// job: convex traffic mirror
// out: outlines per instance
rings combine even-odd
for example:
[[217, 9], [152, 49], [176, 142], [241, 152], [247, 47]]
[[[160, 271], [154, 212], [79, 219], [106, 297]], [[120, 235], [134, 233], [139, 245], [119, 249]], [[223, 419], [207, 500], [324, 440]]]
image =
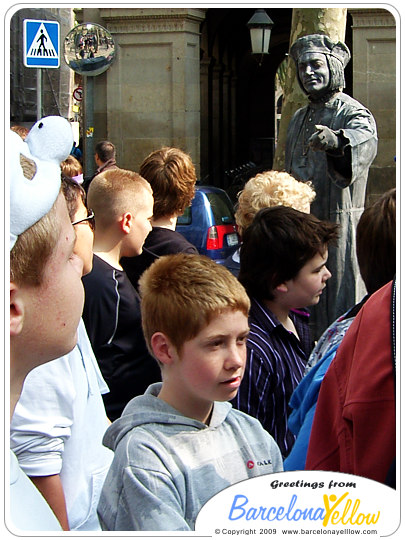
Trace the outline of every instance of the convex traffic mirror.
[[100, 25], [93, 23], [85, 23], [75, 26], [67, 35], [64, 42], [64, 57], [68, 66], [78, 74], [89, 76], [95, 76], [100, 74], [107, 70], [115, 58], [115, 44], [110, 32]]

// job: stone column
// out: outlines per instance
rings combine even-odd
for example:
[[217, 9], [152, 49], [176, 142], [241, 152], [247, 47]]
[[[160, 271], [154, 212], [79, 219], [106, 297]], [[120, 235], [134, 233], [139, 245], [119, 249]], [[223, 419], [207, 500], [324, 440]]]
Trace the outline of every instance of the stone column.
[[216, 185], [222, 189], [220, 172], [222, 172], [222, 163], [221, 159], [222, 153], [222, 77], [223, 65], [217, 62], [213, 65], [212, 72], [212, 130], [210, 134], [211, 139], [210, 143], [214, 149], [211, 154], [211, 160], [212, 178], [216, 179]]
[[200, 169], [200, 179], [203, 184], [209, 183], [210, 179], [209, 177], [210, 169], [209, 167], [210, 163], [210, 153], [209, 149], [210, 131], [209, 121], [210, 107], [209, 100], [210, 102], [209, 88], [210, 66], [211, 60], [204, 55], [200, 63], [200, 78], [201, 86], [200, 90], [201, 94], [200, 107], [200, 131], [201, 135], [200, 148], [200, 158], [201, 162]]
[[237, 87], [237, 77], [235, 74], [235, 70], [233, 69], [230, 83], [231, 87], [230, 120], [230, 130], [232, 139], [230, 146], [231, 151], [230, 158], [232, 163], [237, 163], [238, 161], [236, 142], [236, 137], [237, 121], [236, 123], [237, 115], [236, 93]]
[[396, 22], [392, 13], [383, 9], [349, 9], [353, 22], [353, 97], [369, 108], [376, 119], [379, 140], [377, 156], [370, 170], [367, 191], [367, 203], [370, 203], [382, 193], [395, 186], [396, 176], [395, 158], [396, 154]]
[[230, 83], [231, 79], [231, 74], [229, 69], [225, 68], [223, 75], [222, 100], [222, 107], [223, 137], [222, 135], [223, 143], [223, 169], [229, 168], [230, 164], [230, 158], [229, 160], [230, 152], [230, 95], [231, 87]]
[[105, 85], [105, 100], [101, 99], [97, 106], [105, 102], [106, 115], [97, 118], [106, 124], [106, 137], [116, 145], [119, 165], [137, 171], [145, 156], [154, 150], [166, 145], [179, 147], [190, 153], [198, 172], [200, 157], [200, 25], [205, 16], [205, 10], [188, 8], [159, 9], [151, 8], [140, 9], [128, 8], [100, 8], [101, 24], [111, 32], [116, 44], [117, 58], [103, 79], [97, 81], [98, 90], [103, 98], [101, 85]]

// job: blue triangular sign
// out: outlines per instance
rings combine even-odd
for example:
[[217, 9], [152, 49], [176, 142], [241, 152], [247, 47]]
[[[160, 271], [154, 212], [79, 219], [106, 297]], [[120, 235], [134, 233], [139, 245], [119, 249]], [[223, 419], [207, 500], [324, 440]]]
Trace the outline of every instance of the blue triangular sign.
[[59, 67], [59, 23], [55, 21], [50, 21], [30, 20], [26, 19], [24, 22], [24, 65], [27, 67], [32, 67], [55, 68]]

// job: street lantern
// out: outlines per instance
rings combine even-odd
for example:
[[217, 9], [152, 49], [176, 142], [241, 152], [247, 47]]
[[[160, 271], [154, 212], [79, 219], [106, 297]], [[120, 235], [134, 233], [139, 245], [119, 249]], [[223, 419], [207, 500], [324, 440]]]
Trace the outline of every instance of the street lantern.
[[268, 53], [270, 41], [271, 30], [274, 25], [274, 23], [264, 9], [257, 9], [247, 24], [250, 31], [252, 50], [252, 54], [259, 54], [263, 55]]

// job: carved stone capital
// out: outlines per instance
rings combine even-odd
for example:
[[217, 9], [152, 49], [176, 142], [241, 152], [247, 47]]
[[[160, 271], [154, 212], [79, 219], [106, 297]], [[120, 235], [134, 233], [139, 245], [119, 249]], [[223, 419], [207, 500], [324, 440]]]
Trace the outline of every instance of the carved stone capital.
[[151, 33], [174, 32], [185, 32], [199, 34], [199, 29], [200, 23], [204, 20], [206, 9], [178, 8], [147, 8], [143, 9], [125, 8], [100, 8], [101, 17], [105, 21], [109, 31], [113, 33]]
[[387, 27], [395, 27], [396, 23], [395, 18], [392, 13], [387, 10], [383, 9], [347, 9], [352, 16], [353, 22], [353, 28]]

